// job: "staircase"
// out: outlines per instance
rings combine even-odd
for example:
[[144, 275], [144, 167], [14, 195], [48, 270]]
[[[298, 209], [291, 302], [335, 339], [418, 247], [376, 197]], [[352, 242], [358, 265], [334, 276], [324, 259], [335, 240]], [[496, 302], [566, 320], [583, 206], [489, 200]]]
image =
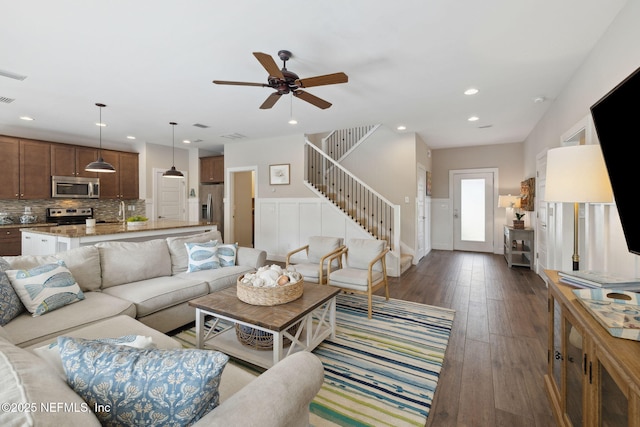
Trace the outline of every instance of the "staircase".
[[305, 184], [318, 195], [326, 199], [374, 238], [386, 241], [391, 251], [387, 261], [388, 272], [390, 276], [399, 276], [412, 265], [413, 255], [401, 253], [400, 234], [400, 205], [394, 205], [341, 165], [339, 161], [350, 153], [380, 126], [373, 125], [331, 132], [322, 142], [322, 150], [307, 140], [305, 146]]

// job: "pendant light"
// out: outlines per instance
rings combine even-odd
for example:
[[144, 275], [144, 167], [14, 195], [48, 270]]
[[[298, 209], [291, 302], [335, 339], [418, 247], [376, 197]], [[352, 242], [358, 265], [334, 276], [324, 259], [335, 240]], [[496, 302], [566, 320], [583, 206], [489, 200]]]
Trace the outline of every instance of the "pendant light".
[[102, 140], [101, 136], [103, 124], [101, 118], [101, 112], [102, 108], [107, 106], [105, 104], [97, 103], [95, 105], [100, 108], [100, 120], [98, 124], [100, 129], [99, 138], [100, 143], [98, 153], [98, 158], [96, 161], [92, 162], [85, 167], [85, 171], [91, 172], [106, 173], [113, 173], [117, 170], [109, 163], [104, 161], [101, 151], [102, 149]]
[[174, 122], [170, 122], [170, 125], [172, 125], [173, 138], [172, 139], [172, 151], [173, 155], [172, 160], [172, 166], [170, 169], [163, 173], [162, 177], [175, 178], [183, 178], [184, 176], [180, 171], [176, 170], [175, 165], [175, 125], [178, 124]]

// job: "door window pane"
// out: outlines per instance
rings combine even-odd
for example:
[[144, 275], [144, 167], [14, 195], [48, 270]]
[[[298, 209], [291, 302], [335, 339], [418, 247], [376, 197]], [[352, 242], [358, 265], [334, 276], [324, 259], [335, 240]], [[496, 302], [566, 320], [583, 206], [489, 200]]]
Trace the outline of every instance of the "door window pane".
[[484, 242], [486, 237], [485, 234], [485, 179], [462, 179], [460, 183], [461, 187], [461, 210], [460, 214], [461, 226], [461, 240], [468, 241]]

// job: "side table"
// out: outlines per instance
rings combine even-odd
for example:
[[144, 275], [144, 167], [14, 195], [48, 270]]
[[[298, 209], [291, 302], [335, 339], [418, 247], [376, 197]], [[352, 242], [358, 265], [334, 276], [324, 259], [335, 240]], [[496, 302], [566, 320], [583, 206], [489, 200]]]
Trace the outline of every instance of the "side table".
[[532, 228], [518, 229], [505, 225], [504, 228], [504, 255], [509, 268], [513, 266], [526, 266], [533, 270], [534, 262], [534, 231]]

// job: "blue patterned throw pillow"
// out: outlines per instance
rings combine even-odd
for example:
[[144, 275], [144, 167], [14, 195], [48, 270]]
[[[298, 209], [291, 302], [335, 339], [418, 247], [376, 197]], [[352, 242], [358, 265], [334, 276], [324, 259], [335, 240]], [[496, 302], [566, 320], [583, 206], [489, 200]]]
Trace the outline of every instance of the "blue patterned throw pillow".
[[218, 256], [221, 267], [227, 267], [236, 265], [236, 261], [238, 244], [234, 243], [235, 244], [222, 244], [217, 246], [218, 252]]
[[41, 315], [67, 305], [85, 299], [84, 294], [63, 261], [55, 263], [41, 265], [28, 270], [7, 270], [6, 273], [13, 287], [27, 310], [35, 316]]
[[220, 268], [220, 261], [218, 257], [218, 249], [214, 240], [209, 242], [199, 243], [185, 243], [188, 255], [188, 265], [187, 272], [193, 272], [203, 270], [215, 269]]
[[58, 337], [60, 354], [67, 377], [67, 381], [71, 388], [86, 401], [91, 408], [99, 408], [96, 415], [103, 426], [130, 426], [139, 425], [186, 426], [194, 423], [218, 405], [220, 377], [229, 357], [217, 351], [189, 349], [158, 350], [154, 349], [138, 349], [76, 338]]
[[20, 299], [16, 293], [5, 271], [11, 267], [5, 259], [0, 257], [0, 325], [3, 326], [10, 322], [13, 319], [26, 310]]

